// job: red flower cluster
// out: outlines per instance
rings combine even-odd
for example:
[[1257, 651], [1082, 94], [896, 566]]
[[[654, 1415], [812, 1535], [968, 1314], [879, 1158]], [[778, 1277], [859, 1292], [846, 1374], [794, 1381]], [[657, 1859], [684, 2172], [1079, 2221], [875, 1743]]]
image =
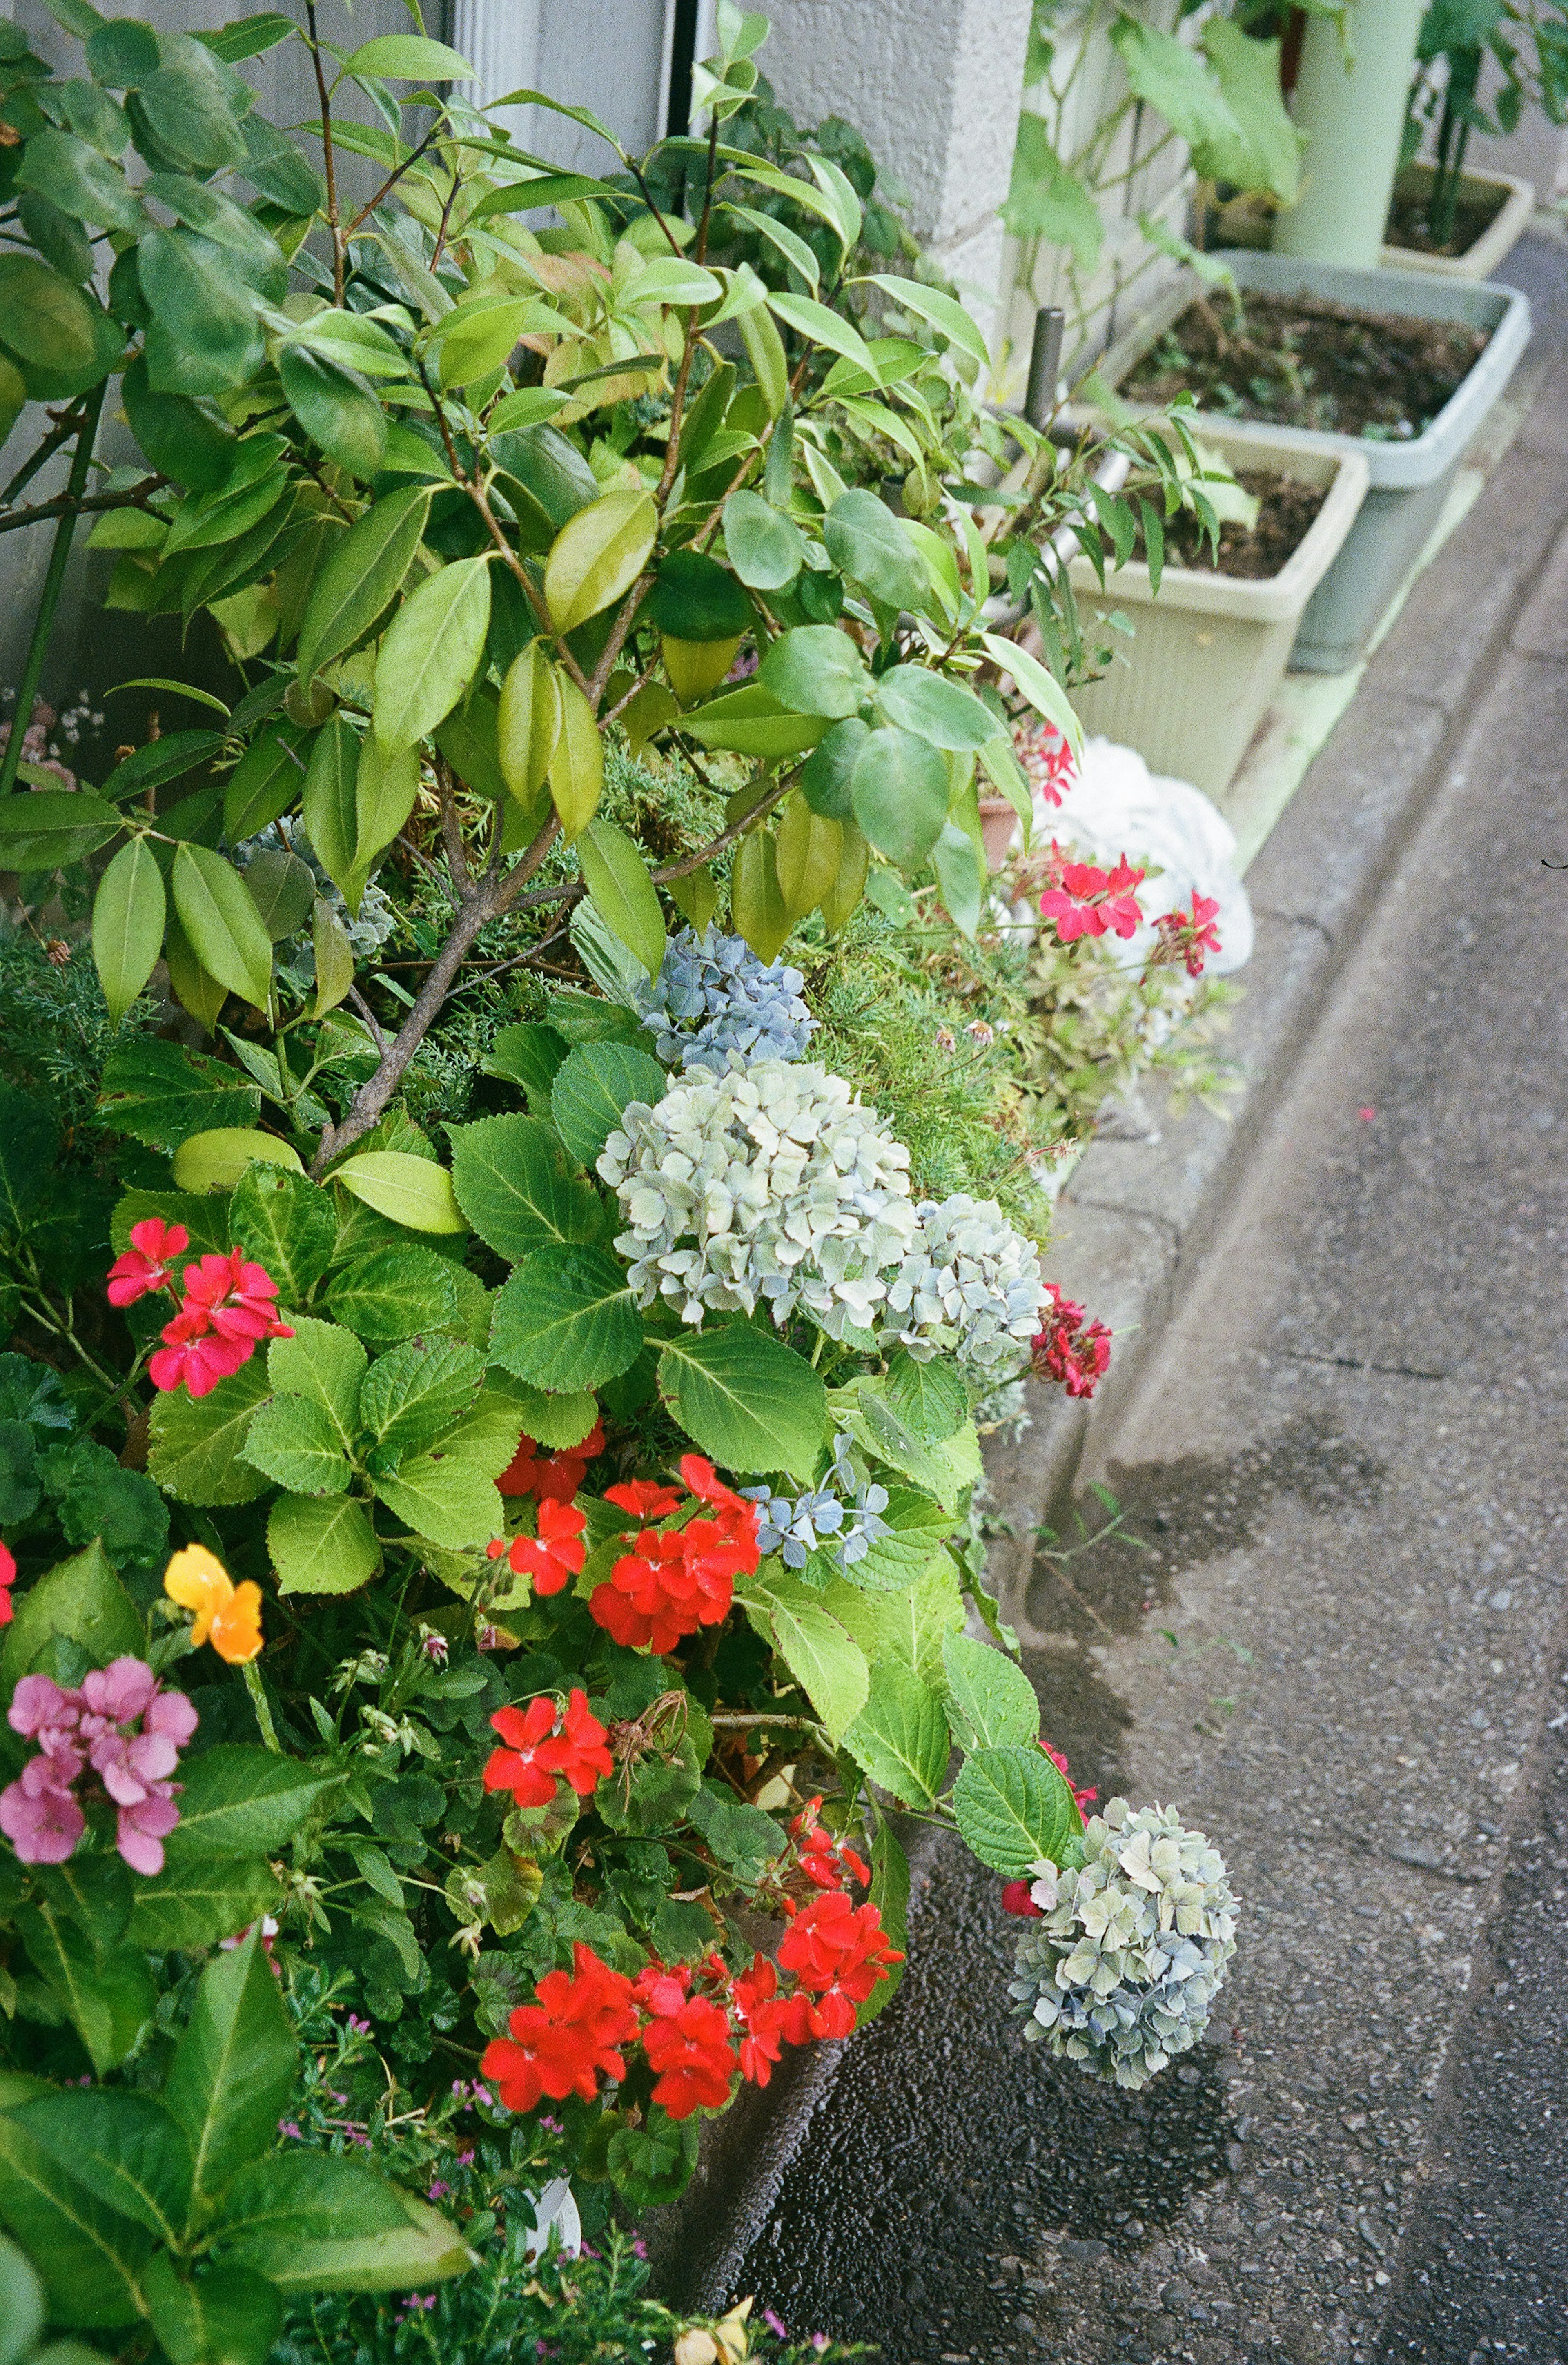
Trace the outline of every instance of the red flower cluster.
[[533, 2003], [515, 2008], [509, 2018], [510, 2037], [492, 2040], [481, 2058], [481, 2075], [496, 2086], [504, 2107], [516, 2112], [532, 2111], [544, 2096], [559, 2101], [575, 2092], [589, 2102], [595, 2098], [599, 2076], [621, 2080], [626, 2073], [622, 2047], [635, 2037], [639, 2026], [631, 1981], [606, 1964], [584, 1942], [576, 1944], [574, 1972], [553, 1970], [538, 1981]]
[[1060, 1773], [1072, 1791], [1075, 1801], [1081, 1812], [1098, 1799], [1097, 1788], [1078, 1787], [1072, 1780], [1068, 1759], [1065, 1754], [1041, 1737], [1038, 1745]]
[[1065, 945], [1085, 936], [1099, 937], [1112, 930], [1122, 938], [1130, 938], [1143, 923], [1135, 891], [1146, 876], [1144, 869], [1132, 868], [1124, 855], [1110, 871], [1070, 859], [1054, 839], [1050, 850], [1055, 884], [1040, 898], [1040, 913], [1054, 923], [1059, 941]]
[[560, 1593], [585, 1565], [587, 1515], [569, 1501], [541, 1497], [536, 1517], [537, 1537], [515, 1536], [510, 1541], [495, 1538], [486, 1549], [491, 1561], [505, 1555], [513, 1573], [531, 1576], [537, 1595], [549, 1596]]
[[597, 1421], [589, 1434], [576, 1446], [554, 1452], [542, 1452], [535, 1440], [524, 1432], [511, 1463], [497, 1483], [501, 1495], [510, 1497], [532, 1496], [543, 1502], [569, 1503], [582, 1486], [588, 1465], [604, 1448], [602, 1423]]
[[1178, 908], [1159, 917], [1156, 924], [1159, 942], [1150, 966], [1182, 961], [1190, 977], [1196, 978], [1202, 973], [1207, 954], [1216, 954], [1222, 949], [1216, 925], [1219, 907], [1217, 901], [1194, 891], [1191, 913]]
[[870, 1881], [870, 1868], [846, 1839], [824, 1829], [819, 1819], [823, 1800], [820, 1794], [808, 1801], [804, 1810], [790, 1822], [790, 1836], [796, 1841], [800, 1869], [815, 1888], [824, 1890], [846, 1889], [851, 1876], [865, 1886]]
[[16, 1575], [16, 1563], [13, 1555], [3, 1541], [0, 1541], [0, 1625], [12, 1622], [14, 1610], [10, 1589]]
[[779, 1967], [794, 1973], [800, 1988], [812, 1991], [808, 2018], [811, 2034], [817, 2037], [846, 2037], [854, 2030], [857, 2006], [868, 2000], [876, 1985], [903, 1956], [890, 1946], [875, 1905], [853, 1906], [847, 1895], [836, 1889], [820, 1896], [796, 1913], [778, 1948]]
[[1036, 1375], [1063, 1384], [1070, 1397], [1090, 1398], [1109, 1364], [1113, 1333], [1098, 1318], [1085, 1322], [1085, 1308], [1065, 1296], [1058, 1284], [1048, 1282], [1045, 1285], [1053, 1302], [1043, 1327], [1031, 1341], [1032, 1366]]
[[[721, 2109], [728, 2102], [731, 2081], [740, 2063], [724, 2006], [711, 1997], [689, 1994], [692, 1974], [688, 1967], [669, 1968], [655, 1961], [633, 1982], [633, 1993], [649, 2015], [641, 2035], [644, 2055], [657, 2076], [652, 2098], [678, 2120], [684, 2120], [699, 2108]], [[725, 1979], [724, 1966], [714, 1956], [707, 1968]]]
[[[683, 1637], [723, 1620], [732, 1605], [734, 1577], [758, 1567], [757, 1508], [723, 1485], [704, 1457], [688, 1453], [678, 1464], [686, 1493], [709, 1508], [713, 1517], [693, 1516], [683, 1527], [668, 1528], [644, 1524], [635, 1535], [626, 1532], [633, 1549], [615, 1563], [609, 1580], [594, 1588], [589, 1603], [590, 1616], [622, 1646], [649, 1648], [656, 1656], [669, 1653]], [[605, 1499], [645, 1522], [666, 1519], [683, 1506], [677, 1489], [641, 1479], [609, 1488]]]
[[1014, 745], [1021, 767], [1033, 788], [1052, 806], [1060, 806], [1063, 790], [1070, 786], [1075, 768], [1071, 750], [1064, 734], [1054, 725], [1042, 720], [1032, 727], [1025, 726], [1014, 729]]
[[161, 1334], [163, 1344], [150, 1359], [149, 1374], [155, 1388], [170, 1392], [185, 1382], [192, 1397], [204, 1397], [247, 1362], [262, 1339], [295, 1334], [276, 1318], [277, 1284], [261, 1265], [245, 1260], [241, 1248], [206, 1256], [185, 1268], [183, 1299], [174, 1278], [173, 1261], [190, 1245], [186, 1228], [151, 1217], [131, 1228], [132, 1247], [111, 1265], [106, 1290], [111, 1304], [123, 1308], [161, 1289], [177, 1300], [177, 1311]]
[[520, 1808], [542, 1808], [554, 1800], [557, 1777], [564, 1778], [579, 1796], [588, 1796], [600, 1777], [614, 1771], [606, 1729], [590, 1712], [587, 1693], [574, 1687], [564, 1711], [550, 1695], [540, 1695], [524, 1710], [510, 1705], [494, 1712], [489, 1721], [510, 1747], [494, 1750], [484, 1769], [483, 1782], [486, 1792], [510, 1791]]

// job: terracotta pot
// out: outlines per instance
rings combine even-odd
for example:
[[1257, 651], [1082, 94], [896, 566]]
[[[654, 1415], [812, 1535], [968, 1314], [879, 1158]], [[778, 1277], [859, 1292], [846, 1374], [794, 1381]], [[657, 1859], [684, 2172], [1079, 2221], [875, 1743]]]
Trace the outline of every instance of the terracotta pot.
[[979, 797], [978, 805], [982, 839], [990, 869], [994, 873], [1002, 868], [1018, 824], [1017, 812], [1009, 798], [1001, 795]]

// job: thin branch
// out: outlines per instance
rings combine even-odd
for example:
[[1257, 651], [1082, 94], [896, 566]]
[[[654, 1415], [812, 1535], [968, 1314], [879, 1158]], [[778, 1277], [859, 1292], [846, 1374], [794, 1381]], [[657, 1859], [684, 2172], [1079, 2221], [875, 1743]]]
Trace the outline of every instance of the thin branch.
[[80, 401], [71, 405], [63, 415], [57, 417], [53, 426], [0, 493], [0, 507], [7, 507], [11, 501], [39, 472], [47, 462], [79, 429], [82, 414]]
[[128, 507], [147, 510], [151, 495], [173, 481], [163, 475], [153, 475], [121, 493], [87, 496], [78, 496], [67, 491], [46, 501], [6, 514], [0, 514], [0, 533], [23, 529], [52, 519], [108, 511]]
[[432, 759], [439, 792], [441, 825], [444, 854], [454, 891], [460, 899], [467, 895], [475, 886], [468, 862], [456, 807], [454, 778], [451, 767], [439, 753]]
[[385, 1058], [388, 1048], [388, 1040], [373, 1010], [356, 984], [351, 987], [347, 999], [353, 1003], [371, 1034], [378, 1054]]
[[351, 219], [343, 232], [345, 241], [352, 239], [361, 226], [385, 200], [398, 181], [439, 137], [444, 118], [439, 118], [417, 145], [386, 178], [375, 194]]
[[342, 230], [336, 180], [335, 154], [331, 126], [331, 103], [322, 62], [315, 0], [305, 0], [308, 33], [318, 92], [327, 198], [326, 218], [333, 243], [334, 304], [341, 308], [344, 301], [346, 239]]

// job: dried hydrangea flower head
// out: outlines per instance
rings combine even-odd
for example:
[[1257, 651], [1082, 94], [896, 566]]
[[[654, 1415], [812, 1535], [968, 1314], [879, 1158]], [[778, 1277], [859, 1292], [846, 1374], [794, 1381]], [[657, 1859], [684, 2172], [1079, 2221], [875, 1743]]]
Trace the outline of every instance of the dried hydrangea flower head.
[[1175, 1809], [1133, 1809], [1119, 1797], [1086, 1823], [1081, 1868], [1065, 1868], [1056, 1875], [1054, 1900], [1018, 1940], [1011, 1993], [1028, 2038], [1044, 2041], [1055, 2056], [1082, 2062], [1105, 2081], [1136, 2089], [1199, 2040], [1233, 1952], [1237, 1909], [1221, 1856], [1202, 1833], [1184, 1828]]
[[902, 1344], [916, 1361], [928, 1361], [939, 1352], [949, 1353], [971, 1372], [981, 1375], [1026, 1349], [1036, 1330], [1046, 1294], [1034, 1245], [1005, 1220], [995, 1200], [979, 1201], [961, 1192], [940, 1202], [923, 1202], [918, 1208], [919, 1229], [886, 1293], [890, 1320], [879, 1335], [883, 1345]]
[[659, 1056], [666, 1064], [719, 1072], [768, 1059], [794, 1062], [801, 1058], [817, 1024], [801, 998], [804, 981], [801, 971], [776, 961], [764, 965], [742, 937], [726, 936], [711, 925], [700, 936], [689, 926], [669, 940], [656, 978], [634, 987], [639, 1015], [655, 1036]]
[[616, 1190], [628, 1227], [615, 1245], [630, 1262], [629, 1283], [639, 1305], [664, 1296], [696, 1328], [709, 1312], [754, 1311], [760, 1301], [780, 1325], [798, 1306], [834, 1338], [873, 1328], [887, 1294], [886, 1269], [901, 1263], [915, 1239], [918, 1219], [908, 1184], [909, 1152], [843, 1080], [816, 1064], [773, 1060], [717, 1077], [699, 1069], [678, 1080], [658, 1105], [632, 1102], [598, 1161], [598, 1172]]

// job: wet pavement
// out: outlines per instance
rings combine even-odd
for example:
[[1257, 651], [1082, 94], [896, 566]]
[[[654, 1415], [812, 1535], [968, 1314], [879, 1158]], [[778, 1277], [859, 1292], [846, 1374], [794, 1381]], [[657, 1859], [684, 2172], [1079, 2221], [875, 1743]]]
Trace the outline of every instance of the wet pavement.
[[1206, 2044], [1137, 2097], [1105, 2091], [1020, 2043], [1004, 1998], [1012, 1937], [991, 1878], [939, 1845], [918, 1887], [909, 1978], [890, 2010], [849, 2047], [782, 2182], [772, 2219], [734, 2277], [794, 2325], [878, 2341], [888, 2365], [1090, 2365], [1167, 2356], [1215, 2365], [1255, 2359], [1568, 2365], [1568, 1652], [1563, 1447], [1568, 1381], [1568, 548], [1559, 547], [1198, 1271], [1097, 1464], [1144, 1550], [1114, 1536], [1067, 1564], [1037, 1563], [1028, 1657], [1047, 1730], [1101, 1791], [1175, 1801], [1225, 1849], [1245, 1910], [1237, 1962]]

